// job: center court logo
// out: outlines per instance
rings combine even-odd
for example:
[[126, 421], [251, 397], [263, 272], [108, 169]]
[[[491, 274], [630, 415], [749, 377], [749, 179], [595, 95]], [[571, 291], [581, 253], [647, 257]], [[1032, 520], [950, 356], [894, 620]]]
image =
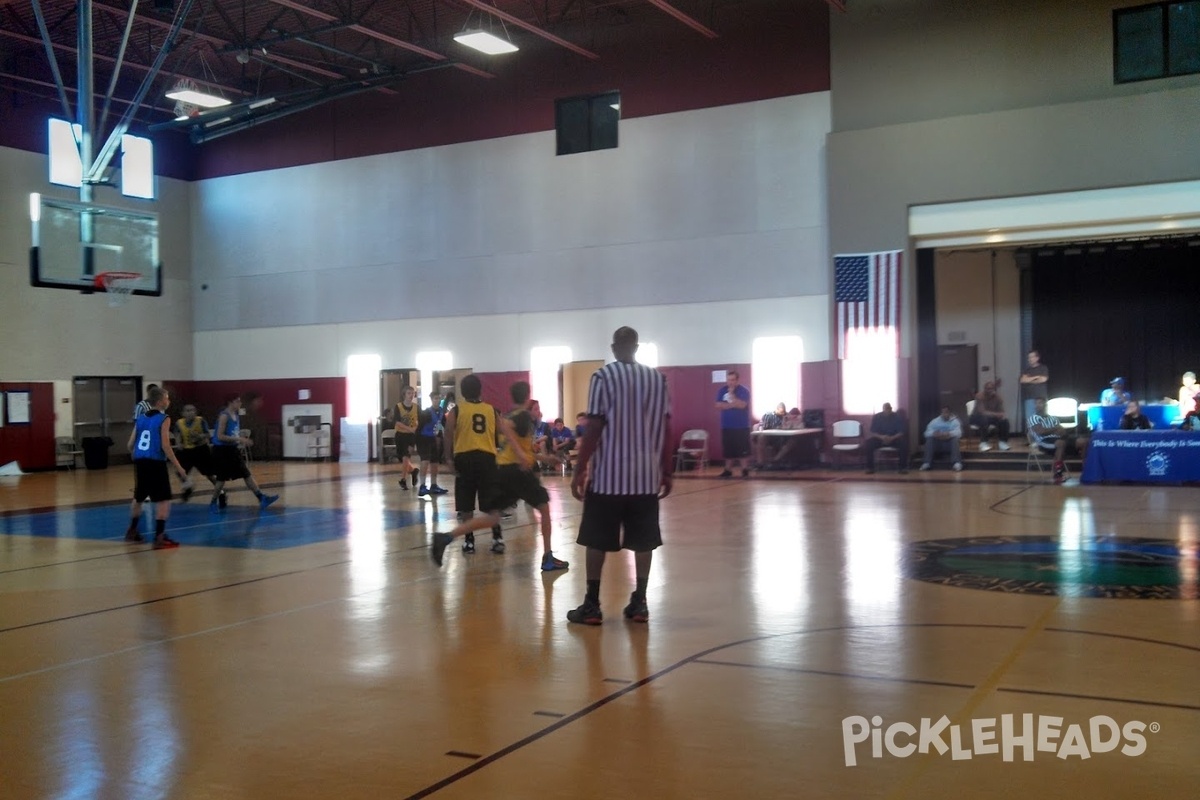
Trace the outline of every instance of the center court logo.
[[883, 759], [885, 752], [892, 757], [905, 758], [916, 753], [926, 754], [933, 751], [941, 757], [949, 753], [952, 760], [969, 760], [977, 756], [1001, 755], [1003, 762], [1013, 762], [1018, 751], [1024, 761], [1033, 761], [1037, 753], [1050, 753], [1063, 760], [1074, 758], [1086, 760], [1097, 754], [1117, 752], [1128, 757], [1141, 756], [1147, 749], [1145, 732], [1158, 733], [1160, 725], [1133, 720], [1121, 724], [1107, 715], [1093, 716], [1084, 723], [1074, 723], [1064, 726], [1064, 717], [1024, 714], [1019, 717], [1006, 713], [999, 718], [999, 727], [995, 718], [972, 719], [969, 725], [952, 724], [946, 715], [938, 719], [922, 718], [917, 725], [901, 721], [884, 726], [882, 717], [848, 716], [841, 722], [846, 767], [856, 766], [868, 747], [858, 748], [869, 740], [870, 758]]

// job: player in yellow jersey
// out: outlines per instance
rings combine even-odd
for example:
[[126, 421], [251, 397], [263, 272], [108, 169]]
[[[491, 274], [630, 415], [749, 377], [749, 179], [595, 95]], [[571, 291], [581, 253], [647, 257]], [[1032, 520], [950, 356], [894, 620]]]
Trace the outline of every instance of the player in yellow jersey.
[[[555, 558], [552, 550], [549, 496], [534, 470], [533, 420], [529, 412], [530, 385], [522, 380], [509, 387], [514, 407], [506, 416], [497, 418], [504, 438], [495, 458], [495, 474], [490, 486], [480, 498], [480, 509], [486, 515], [463, 520], [451, 533], [435, 533], [431, 553], [433, 559], [440, 567], [445, 549], [454, 538], [469, 535], [474, 531], [492, 527], [494, 535], [499, 529], [500, 511], [522, 499], [538, 511], [544, 548], [542, 571], [568, 569], [568, 562]], [[474, 433], [464, 434], [462, 441], [467, 442]], [[462, 413], [465, 422], [467, 413], [475, 413], [469, 410]]]
[[415, 388], [405, 385], [402, 389], [402, 400], [393, 408], [393, 422], [396, 433], [395, 440], [396, 452], [402, 459], [401, 469], [402, 476], [399, 482], [401, 489], [408, 489], [407, 479], [411, 476], [414, 488], [418, 487], [418, 470], [413, 466], [411, 457], [418, 444], [418, 431], [419, 409], [415, 401]]
[[184, 483], [181, 498], [182, 502], [187, 502], [195, 490], [190, 476], [193, 469], [206, 477], [210, 483], [214, 483], [211, 454], [209, 442], [211, 432], [205, 419], [198, 416], [196, 407], [191, 404], [183, 406], [183, 416], [174, 423], [180, 444], [178, 459], [188, 476]]

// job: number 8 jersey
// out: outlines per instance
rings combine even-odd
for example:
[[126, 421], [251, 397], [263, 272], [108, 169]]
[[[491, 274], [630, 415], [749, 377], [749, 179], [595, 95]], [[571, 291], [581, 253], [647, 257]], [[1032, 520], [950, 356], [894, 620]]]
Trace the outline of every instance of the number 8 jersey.
[[455, 409], [454, 450], [455, 454], [475, 451], [496, 454], [496, 441], [497, 437], [496, 414], [494, 407], [487, 403], [466, 401], [459, 402]]
[[133, 456], [135, 460], [147, 459], [151, 460], [166, 461], [166, 456], [162, 446], [162, 429], [163, 419], [162, 412], [156, 409], [152, 409], [137, 418], [135, 425], [136, 434], [134, 443]]

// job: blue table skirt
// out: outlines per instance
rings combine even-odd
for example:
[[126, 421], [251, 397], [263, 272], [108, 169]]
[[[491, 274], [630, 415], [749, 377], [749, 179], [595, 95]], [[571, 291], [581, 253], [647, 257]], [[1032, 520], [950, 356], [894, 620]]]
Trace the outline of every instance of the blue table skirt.
[[1097, 483], [1103, 481], [1130, 481], [1142, 483], [1174, 483], [1200, 481], [1200, 431], [1183, 431], [1172, 429], [1143, 431], [1096, 431], [1092, 432], [1081, 479], [1082, 483]]

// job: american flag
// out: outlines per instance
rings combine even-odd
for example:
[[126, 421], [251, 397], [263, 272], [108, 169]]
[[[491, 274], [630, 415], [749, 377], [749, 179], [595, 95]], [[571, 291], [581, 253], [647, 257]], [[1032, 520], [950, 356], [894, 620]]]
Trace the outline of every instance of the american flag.
[[851, 330], [895, 329], [896, 352], [899, 356], [900, 298], [902, 250], [875, 253], [835, 256], [835, 297], [837, 320], [838, 359], [845, 359], [847, 336]]

